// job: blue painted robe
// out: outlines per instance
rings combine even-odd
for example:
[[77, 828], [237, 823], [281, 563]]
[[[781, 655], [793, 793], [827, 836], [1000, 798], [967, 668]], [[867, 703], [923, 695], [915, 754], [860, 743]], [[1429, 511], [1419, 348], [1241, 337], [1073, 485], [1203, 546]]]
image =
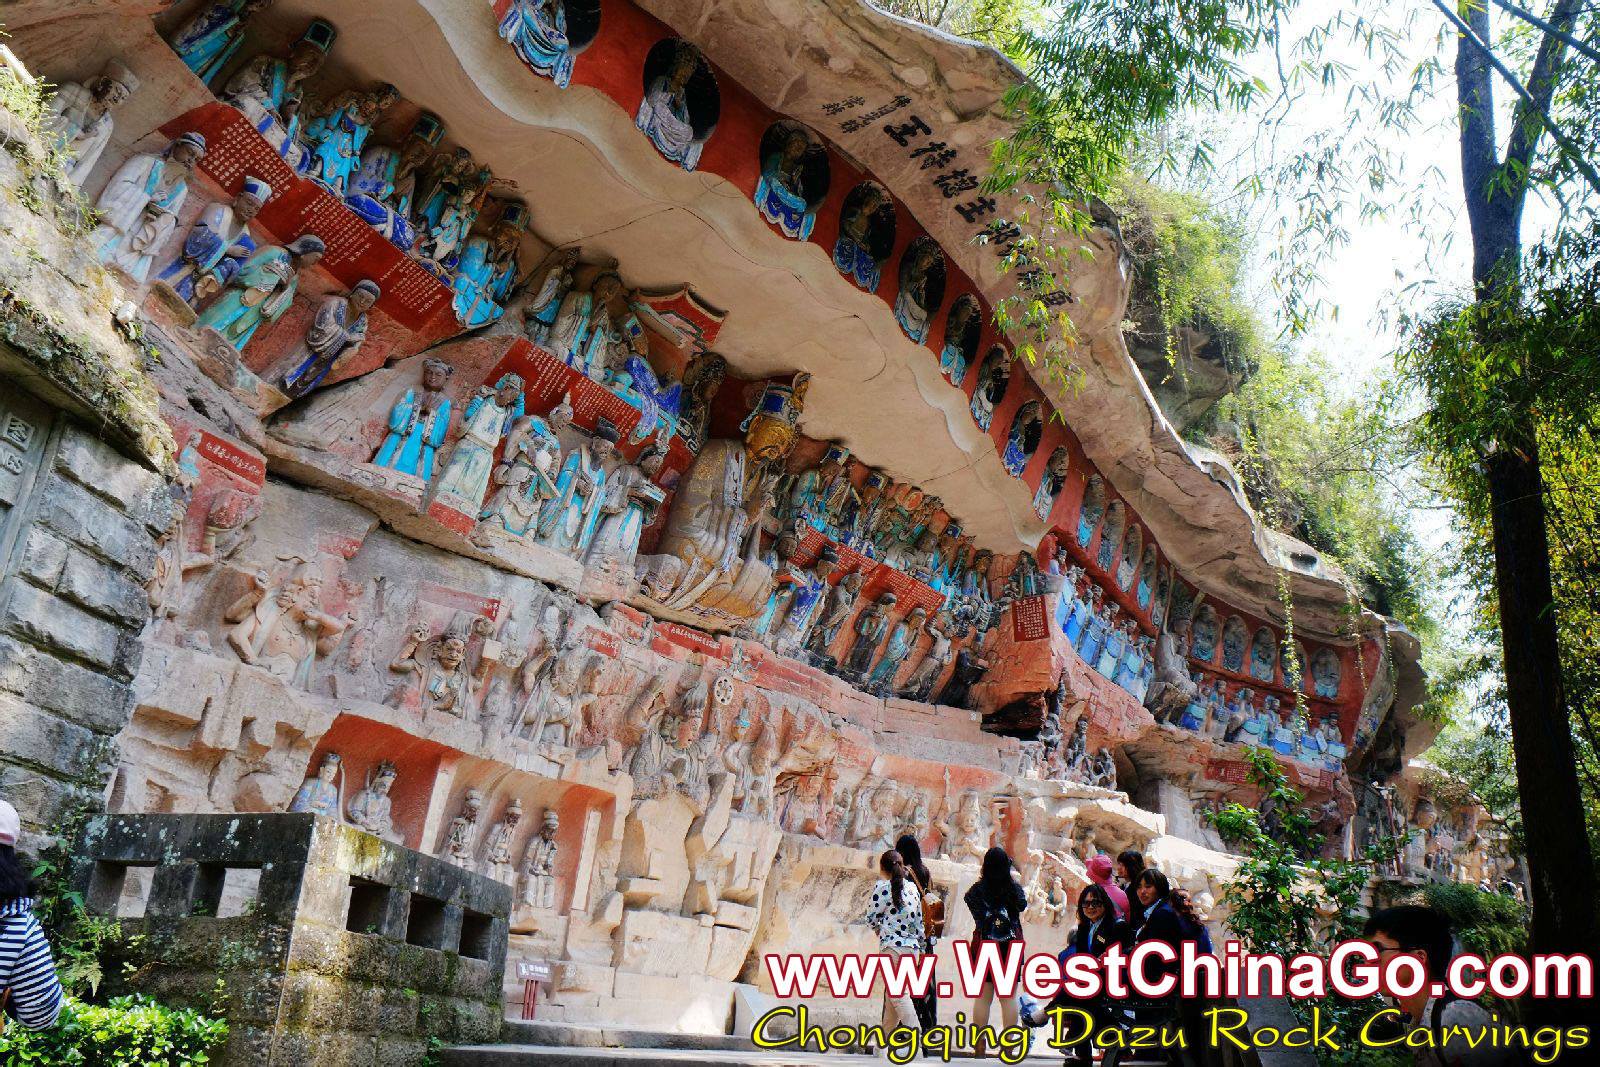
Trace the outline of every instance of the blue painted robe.
[[880, 688], [887, 689], [892, 687], [893, 681], [907, 654], [914, 639], [912, 628], [906, 621], [900, 621], [893, 629], [881, 655], [866, 681], [868, 688]]
[[1101, 614], [1097, 613], [1091, 616], [1084, 630], [1082, 643], [1079, 647], [1080, 656], [1088, 663], [1092, 665], [1096, 664], [1106, 640], [1109, 624]]
[[1014, 477], [1020, 477], [1028, 461], [1031, 457], [1024, 449], [1020, 440], [1015, 435], [1008, 437], [1002, 458], [1003, 465], [1006, 471]]
[[960, 345], [955, 342], [949, 342], [943, 347], [940, 357], [940, 367], [947, 380], [953, 385], [958, 387], [963, 383], [967, 368], [966, 357]]
[[754, 201], [763, 217], [791, 239], [806, 240], [811, 235], [816, 217], [803, 198], [790, 189], [782, 172], [782, 153], [772, 153], [765, 159], [754, 195]]
[[550, 0], [548, 6], [538, 0], [512, 0], [498, 27], [499, 37], [510, 42], [521, 59], [535, 72], [550, 78], [561, 88], [569, 85], [574, 63], [574, 57], [567, 34], [567, 22], [563, 0]]
[[191, 19], [171, 41], [171, 45], [187, 67], [203, 81], [210, 83], [234, 55], [244, 37], [245, 27], [241, 11], [243, 0], [219, 0]]
[[1105, 677], [1111, 678], [1122, 659], [1128, 643], [1124, 632], [1119, 628], [1111, 628], [1105, 637], [1103, 646], [1098, 657], [1094, 662], [1095, 669]]
[[[556, 497], [547, 506], [539, 521], [537, 541], [542, 544], [570, 555], [579, 555], [589, 546], [599, 519], [599, 504], [604, 495], [606, 475], [603, 465], [589, 463], [586, 447], [577, 447], [567, 458], [556, 480]], [[580, 469], [588, 474], [593, 483], [593, 490], [586, 494], [579, 484]]]
[[867, 248], [846, 233], [841, 232], [834, 246], [833, 257], [836, 268], [844, 275], [853, 279], [858, 286], [868, 292], [876, 292], [881, 279], [880, 267]]
[[[238, 273], [242, 265], [256, 250], [256, 243], [245, 228], [237, 224], [228, 205], [218, 203], [211, 205], [204, 211], [186, 236], [182, 252], [157, 275], [158, 280], [166, 281], [187, 303], [195, 303], [194, 289], [199, 279], [209, 276], [224, 286]], [[230, 250], [243, 254], [227, 255]]]
[[504, 312], [503, 302], [508, 299], [515, 277], [515, 258], [509, 256], [504, 263], [496, 261], [492, 242], [487, 237], [477, 236], [468, 240], [461, 254], [452, 284], [454, 292], [453, 305], [458, 320], [464, 328], [479, 327], [498, 320]]
[[210, 307], [198, 317], [199, 324], [216, 330], [237, 349], [242, 350], [263, 322], [275, 322], [289, 309], [298, 285], [298, 276], [292, 264], [291, 254], [283, 246], [267, 245], [242, 266], [229, 289]]
[[388, 423], [389, 431], [373, 461], [377, 465], [429, 481], [433, 475], [436, 452], [444, 443], [450, 420], [451, 402], [446, 397], [432, 413], [422, 411], [416, 389], [409, 389], [391, 410]]
[[351, 176], [360, 165], [361, 151], [371, 132], [371, 128], [358, 118], [355, 106], [351, 104], [337, 108], [329, 115], [317, 121], [314, 130], [308, 127], [307, 138], [312, 147], [308, 172], [342, 196], [347, 190]]

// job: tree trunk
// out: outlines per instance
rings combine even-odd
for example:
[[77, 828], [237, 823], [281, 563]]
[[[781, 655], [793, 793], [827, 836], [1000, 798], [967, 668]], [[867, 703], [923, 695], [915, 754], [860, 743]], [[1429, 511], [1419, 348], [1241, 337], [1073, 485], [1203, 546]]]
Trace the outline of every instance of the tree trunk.
[[[1596, 875], [1586, 829], [1560, 661], [1542, 473], [1532, 415], [1516, 440], [1500, 440], [1486, 462], [1506, 690], [1532, 894], [1531, 953], [1598, 952]], [[1508, 166], [1497, 157], [1491, 67], [1485, 54], [1464, 35], [1459, 38], [1455, 67], [1460, 117], [1460, 141], [1464, 199], [1473, 239], [1473, 282], [1479, 302], [1513, 303], [1519, 283], [1521, 213], [1526, 193], [1526, 165], [1543, 128], [1521, 107], [1513, 124]], [[1594, 1008], [1581, 1000], [1528, 1000], [1531, 1014], [1541, 1023], [1573, 1025], [1587, 1021]], [[1561, 55], [1560, 43], [1547, 38], [1541, 45], [1532, 81], [1536, 95], [1547, 105]], [[1486, 5], [1462, 4], [1461, 13], [1481, 42], [1492, 41]], [[1554, 14], [1565, 26], [1576, 0], [1558, 0]]]

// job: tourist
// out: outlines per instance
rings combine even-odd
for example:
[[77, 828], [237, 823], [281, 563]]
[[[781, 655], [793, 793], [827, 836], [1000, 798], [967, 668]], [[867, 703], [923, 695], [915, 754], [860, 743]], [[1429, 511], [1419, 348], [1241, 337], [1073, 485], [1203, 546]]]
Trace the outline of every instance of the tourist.
[[[1063, 963], [1071, 956], [1085, 954], [1100, 957], [1114, 945], [1127, 947], [1131, 934], [1128, 924], [1116, 914], [1111, 897], [1104, 886], [1092, 883], [1081, 891], [1077, 906], [1079, 922], [1060, 958]], [[1050, 1012], [1059, 1008], [1080, 1008], [1094, 1017], [1093, 1031], [1098, 1032], [1118, 1021], [1113, 1009], [1104, 996], [1086, 1000], [1072, 997], [1063, 990], [1043, 1008], [1024, 1016], [1022, 1021], [1029, 1026], [1044, 1026], [1053, 1022]], [[1073, 1045], [1068, 1051], [1068, 1059], [1087, 1063], [1093, 1061], [1094, 1043], [1086, 1041]]]
[[1092, 883], [1104, 889], [1115, 911], [1115, 917], [1122, 920], [1128, 920], [1130, 916], [1128, 897], [1123, 888], [1117, 885], [1112, 879], [1113, 862], [1110, 856], [1104, 853], [1096, 853], [1086, 864], [1088, 874]]
[[33, 911], [33, 887], [23, 870], [15, 849], [21, 822], [14, 807], [0, 799], [0, 992], [0, 1008], [25, 1028], [35, 1030], [47, 1028], [55, 1023], [62, 1007], [63, 993], [45, 935]]
[[[1133, 927], [1130, 951], [1145, 942], [1156, 941], [1164, 942], [1180, 953], [1183, 942], [1189, 940], [1176, 913], [1168, 902], [1171, 890], [1166, 875], [1154, 868], [1143, 868], [1133, 884], [1134, 912], [1129, 924]], [[1170, 1024], [1177, 1012], [1177, 996], [1173, 994], [1158, 998], [1131, 997], [1125, 1002], [1135, 1025], [1159, 1027]], [[1176, 976], [1179, 968], [1178, 962], [1146, 961], [1143, 973], [1145, 980], [1152, 983], [1167, 975]]]
[[[895, 850], [901, 856], [908, 874], [915, 882], [921, 896], [924, 918], [924, 951], [931, 954], [936, 947], [938, 932], [942, 930], [944, 919], [944, 907], [942, 899], [932, 885], [931, 875], [923, 859], [919, 842], [911, 834], [904, 834], [896, 840]], [[912, 998], [919, 1022], [925, 1033], [937, 1026], [937, 979], [934, 975], [925, 996]]]
[[[1209, 955], [1213, 953], [1213, 945], [1208, 931], [1187, 890], [1173, 887], [1166, 900], [1176, 914], [1183, 932], [1184, 940], [1195, 942], [1200, 950]], [[1203, 996], [1180, 998], [1178, 1005], [1181, 1032], [1186, 1036], [1188, 1050], [1198, 1049], [1206, 1038], [1208, 1017], [1205, 1013], [1212, 1007]], [[1196, 1062], [1192, 1052], [1184, 1052], [1185, 1063]]]
[[1188, 891], [1181, 888], [1173, 888], [1167, 898], [1168, 903], [1176, 914], [1183, 929], [1186, 941], [1195, 941], [1204, 953], [1209, 954], [1213, 953], [1213, 947], [1208, 931], [1195, 906]]
[[[881, 854], [879, 866], [883, 877], [875, 883], [865, 921], [878, 935], [880, 949], [885, 955], [896, 956], [922, 953], [925, 947], [921, 894], [898, 850], [890, 849]], [[882, 1051], [886, 1059], [889, 1049], [888, 1034], [898, 1026], [920, 1031], [918, 1016], [910, 996], [891, 997], [885, 986], [882, 1019], [886, 1041]]]
[[1444, 1041], [1444, 1034], [1452, 1033], [1477, 1035], [1494, 1022], [1483, 1006], [1450, 993], [1437, 997], [1430, 996], [1429, 985], [1444, 983], [1454, 952], [1454, 939], [1449, 921], [1440, 913], [1425, 905], [1400, 905], [1373, 912], [1365, 926], [1364, 935], [1377, 949], [1384, 965], [1398, 953], [1420, 954], [1425, 962], [1429, 981], [1410, 996], [1396, 998], [1396, 1006], [1404, 1015], [1392, 1037], [1422, 1029], [1431, 1030], [1434, 1040], [1414, 1046], [1414, 1062], [1420, 1067], [1496, 1067], [1523, 1062], [1517, 1051], [1508, 1047], [1496, 1048], [1484, 1041], [1475, 1048], [1462, 1039]]
[[1117, 855], [1116, 862], [1116, 870], [1117, 882], [1130, 899], [1135, 895], [1135, 884], [1146, 865], [1142, 852], [1132, 849], [1127, 849]]
[[[964, 900], [974, 920], [974, 946], [986, 940], [999, 943], [1003, 954], [1009, 944], [1022, 942], [1022, 915], [1028, 905], [1026, 895], [1014, 872], [1014, 866], [1004, 848], [996, 846], [988, 849], [983, 858], [979, 880], [965, 893]], [[974, 1027], [981, 1028], [987, 1025], [996, 994], [992, 982], [985, 981], [974, 1001], [971, 1020]], [[1017, 1026], [1020, 1008], [1015, 996], [999, 998], [1004, 1028]], [[983, 1054], [983, 1042], [976, 1045], [979, 1056]]]

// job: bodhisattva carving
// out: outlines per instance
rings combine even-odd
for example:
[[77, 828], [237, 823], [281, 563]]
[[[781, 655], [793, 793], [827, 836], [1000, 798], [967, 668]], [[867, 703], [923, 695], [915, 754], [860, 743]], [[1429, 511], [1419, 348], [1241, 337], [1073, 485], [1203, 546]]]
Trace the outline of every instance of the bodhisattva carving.
[[908, 677], [902, 689], [902, 694], [911, 700], [924, 701], [930, 700], [934, 686], [950, 662], [953, 639], [953, 622], [947, 611], [940, 611], [927, 620], [924, 629], [930, 638], [930, 642]]
[[351, 179], [361, 162], [361, 155], [374, 126], [380, 121], [384, 113], [400, 99], [398, 89], [386, 83], [368, 91], [349, 90], [339, 94], [326, 104], [305, 126], [302, 138], [309, 150], [305, 174], [321, 183], [337, 196], [344, 198]]
[[490, 483], [497, 487], [483, 508], [473, 540], [486, 545], [490, 530], [500, 530], [513, 537], [521, 538], [534, 533], [546, 507], [557, 495], [556, 473], [560, 463], [560, 442], [546, 422], [534, 416], [522, 416], [511, 430], [501, 462], [493, 470]]
[[886, 696], [895, 691], [894, 682], [921, 632], [928, 613], [925, 607], [917, 605], [902, 619], [894, 625], [881, 655], [866, 680], [866, 687], [872, 692]]
[[897, 813], [898, 801], [897, 791], [893, 782], [884, 779], [874, 787], [865, 781], [858, 786], [853, 812], [845, 837], [845, 843], [851, 847], [875, 850], [892, 847], [898, 827]]
[[64, 82], [55, 89], [47, 103], [48, 113], [44, 118], [42, 131], [63, 154], [68, 178], [80, 189], [90, 175], [109, 141], [114, 129], [114, 113], [139, 87], [139, 80], [120, 60], [112, 59], [107, 62], [101, 74], [86, 86], [75, 82]]
[[521, 799], [513, 797], [499, 820], [493, 824], [485, 835], [483, 845], [482, 873], [491, 878], [514, 886], [517, 874], [512, 852], [514, 840], [523, 812]]
[[323, 578], [311, 561], [292, 556], [283, 561], [292, 564], [286, 574], [276, 576], [260, 570], [252, 576], [252, 588], [231, 605], [224, 616], [233, 625], [226, 640], [243, 662], [258, 666], [300, 688], [308, 688], [317, 656], [330, 656], [342, 634], [354, 620], [349, 614], [339, 619], [322, 610]]
[[540, 832], [529, 841], [525, 852], [522, 871], [523, 877], [519, 898], [523, 906], [542, 910], [552, 910], [555, 906], [555, 865], [558, 849], [556, 838], [559, 830], [559, 814], [551, 808], [543, 812]]
[[242, 351], [264, 322], [270, 324], [282, 317], [291, 305], [299, 284], [299, 272], [317, 264], [325, 252], [324, 242], [316, 235], [308, 234], [295, 239], [288, 246], [268, 245], [262, 247], [244, 263], [217, 300], [198, 316], [198, 325], [214, 330], [236, 350]]
[[205, 138], [198, 133], [188, 132], [171, 141], [159, 155], [139, 154], [132, 156], [116, 171], [94, 205], [100, 221], [88, 239], [99, 261], [119, 269], [137, 282], [145, 282], [154, 257], [176, 228], [178, 215], [188, 191], [187, 182], [206, 150]]
[[953, 809], [948, 807], [942, 818], [933, 823], [940, 835], [939, 856], [943, 858], [962, 863], [979, 863], [993, 840], [993, 828], [992, 813], [987, 812], [976, 790], [967, 790]]
[[299, 169], [306, 151], [299, 140], [304, 82], [321, 68], [336, 37], [334, 26], [321, 19], [313, 19], [304, 34], [291, 48], [287, 56], [257, 55], [228, 80], [220, 94], [223, 101], [239, 109], [251, 123], [292, 167]]
[[451, 418], [451, 401], [444, 390], [455, 369], [447, 361], [429, 357], [423, 363], [420, 388], [409, 388], [389, 411], [387, 434], [371, 461], [377, 466], [394, 470], [427, 483], [433, 477], [437, 451], [444, 443]]
[[172, 618], [181, 610], [183, 584], [188, 574], [209, 568], [219, 560], [230, 557], [244, 546], [242, 536], [233, 536], [225, 543], [221, 536], [226, 533], [236, 534], [257, 516], [260, 504], [258, 497], [230, 488], [219, 489], [208, 502], [199, 552], [189, 548], [189, 511], [200, 476], [199, 463], [200, 431], [191, 431], [176, 463], [177, 475], [169, 484], [173, 520], [162, 538], [147, 590], [149, 602], [156, 618]]
[[635, 802], [657, 798], [677, 784], [669, 761], [677, 746], [680, 722], [667, 697], [664, 683], [659, 681], [641, 697], [627, 724], [639, 733], [639, 739], [626, 763], [628, 773], [633, 781]]
[[310, 813], [339, 820], [341, 807], [339, 780], [342, 769], [341, 758], [338, 753], [329, 751], [323, 755], [315, 775], [307, 778], [296, 793], [288, 809], [290, 813]]
[[325, 296], [301, 345], [290, 359], [292, 369], [287, 372], [281, 382], [282, 391], [291, 398], [298, 398], [316, 388], [333, 372], [338, 361], [353, 354], [366, 338], [368, 324], [367, 313], [380, 297], [382, 289], [374, 282], [362, 279], [346, 294]]
[[444, 125], [436, 115], [423, 111], [414, 123], [402, 146], [372, 145], [363, 149], [359, 167], [351, 174], [345, 196], [347, 206], [401, 251], [409, 252], [415, 244], [416, 232], [410, 216], [416, 204], [417, 184], [422, 168], [438, 147], [444, 135]]
[[642, 595], [647, 604], [669, 612], [680, 612], [701, 620], [736, 625], [756, 617], [764, 608], [774, 576], [771, 567], [759, 557], [762, 517], [772, 498], [771, 474], [793, 448], [809, 376], [798, 375], [792, 385], [768, 383], [744, 424], [745, 441], [717, 440], [706, 444], [679, 484], [656, 554], [641, 559]]
[[807, 647], [813, 663], [826, 669], [833, 669], [834, 661], [828, 650], [832, 647], [840, 631], [852, 614], [865, 577], [863, 573], [857, 571], [843, 575], [827, 594], [819, 619], [813, 628]]
[[536, 718], [529, 724], [529, 734], [540, 746], [562, 751], [569, 749], [584, 726], [586, 712], [597, 698], [595, 687], [604, 661], [597, 655], [581, 655], [572, 647], [556, 660], [542, 693], [544, 699], [529, 704], [523, 715], [535, 712]]
[[848, 677], [860, 680], [864, 679], [889, 628], [889, 615], [898, 598], [891, 592], [884, 592], [859, 615], [854, 626], [855, 637], [843, 668], [843, 673]]
[[392, 823], [390, 792], [398, 773], [393, 763], [385, 759], [370, 773], [365, 787], [352, 798], [348, 806], [349, 823], [385, 840], [399, 841], [400, 835]]
[[468, 870], [475, 868], [474, 844], [477, 834], [477, 824], [483, 801], [482, 793], [477, 788], [469, 788], [463, 796], [461, 809], [448, 826], [441, 854], [442, 858]]

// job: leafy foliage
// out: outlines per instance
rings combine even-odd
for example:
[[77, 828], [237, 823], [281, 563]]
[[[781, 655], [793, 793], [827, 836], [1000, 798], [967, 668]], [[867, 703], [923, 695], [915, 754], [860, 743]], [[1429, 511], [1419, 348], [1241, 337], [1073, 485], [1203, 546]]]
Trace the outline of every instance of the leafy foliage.
[[10, 1065], [39, 1065], [43, 1067], [78, 1064], [94, 1067], [148, 1067], [159, 1064], [177, 1067], [205, 1064], [228, 1037], [228, 1024], [188, 1009], [173, 1009], [141, 996], [118, 997], [101, 1006], [68, 997], [55, 1027], [32, 1032], [13, 1025], [0, 1032], [0, 1058]]
[[1507, 954], [1525, 954], [1527, 950], [1527, 910], [1524, 904], [1507, 895], [1482, 890], [1475, 886], [1457, 883], [1432, 883], [1424, 891], [1424, 902], [1448, 919], [1456, 936], [1464, 948], [1487, 958]]
[[[1325, 838], [1315, 830], [1301, 793], [1289, 786], [1284, 773], [1271, 753], [1252, 749], [1250, 779], [1263, 793], [1259, 809], [1233, 802], [1210, 814], [1208, 820], [1226, 843], [1243, 857], [1224, 891], [1223, 901], [1231, 910], [1226, 923], [1250, 951], [1287, 957], [1303, 953], [1326, 955], [1336, 944], [1362, 935], [1363, 896], [1377, 863], [1392, 856], [1404, 843], [1395, 840], [1373, 848], [1358, 862], [1319, 857]], [[1320, 1063], [1386, 1063], [1376, 1050], [1359, 1046], [1354, 1036], [1371, 1013], [1371, 1004], [1331, 998], [1289, 1000], [1289, 1007], [1308, 1023], [1314, 1006], [1320, 1008], [1324, 1020], [1331, 1020], [1342, 1051], [1316, 1050]]]

